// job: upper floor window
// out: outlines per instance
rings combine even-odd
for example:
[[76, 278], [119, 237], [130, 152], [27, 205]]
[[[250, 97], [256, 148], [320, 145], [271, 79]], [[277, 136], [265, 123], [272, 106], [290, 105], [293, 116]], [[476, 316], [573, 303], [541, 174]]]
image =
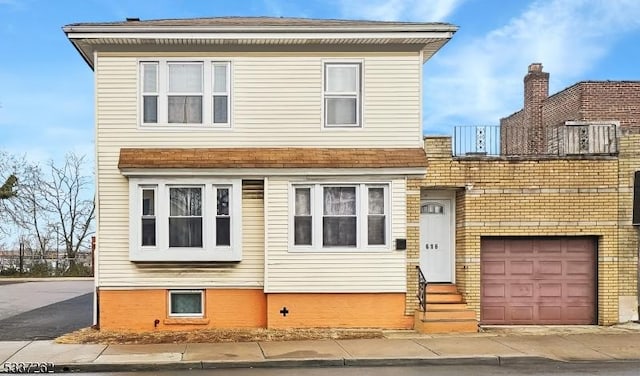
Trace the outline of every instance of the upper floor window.
[[324, 125], [327, 127], [357, 127], [361, 125], [361, 63], [330, 63], [326, 62], [324, 66], [323, 98], [324, 102]]
[[183, 61], [159, 60], [140, 62], [141, 90], [141, 120], [143, 125], [210, 125], [220, 127], [228, 127], [230, 123], [229, 115], [230, 111], [230, 63], [222, 61]]

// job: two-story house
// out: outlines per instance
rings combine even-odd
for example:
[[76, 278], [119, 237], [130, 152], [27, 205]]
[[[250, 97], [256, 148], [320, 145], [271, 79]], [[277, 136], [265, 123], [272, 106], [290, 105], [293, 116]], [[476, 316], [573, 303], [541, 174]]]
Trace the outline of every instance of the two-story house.
[[95, 277], [97, 322], [102, 329], [163, 330], [226, 327], [355, 327], [412, 328], [414, 287], [407, 288], [408, 264], [406, 248], [419, 246], [407, 237], [408, 221], [417, 220], [407, 213], [407, 180], [424, 178], [427, 165], [422, 136], [422, 67], [452, 36], [458, 28], [445, 23], [422, 23], [226, 17], [216, 18], [69, 24], [63, 28], [70, 41], [95, 73], [97, 240]]

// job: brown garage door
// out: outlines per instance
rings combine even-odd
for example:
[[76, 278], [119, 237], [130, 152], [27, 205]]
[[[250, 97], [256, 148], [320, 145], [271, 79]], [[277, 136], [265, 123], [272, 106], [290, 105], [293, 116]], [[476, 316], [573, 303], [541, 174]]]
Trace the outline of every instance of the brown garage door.
[[592, 324], [596, 323], [596, 242], [594, 237], [577, 237], [495, 238], [482, 238], [481, 245], [481, 324]]

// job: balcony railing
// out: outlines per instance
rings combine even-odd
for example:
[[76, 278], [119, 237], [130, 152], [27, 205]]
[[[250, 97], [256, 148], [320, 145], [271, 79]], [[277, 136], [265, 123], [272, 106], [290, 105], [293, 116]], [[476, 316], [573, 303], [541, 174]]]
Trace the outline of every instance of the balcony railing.
[[484, 126], [454, 126], [453, 149], [454, 156], [495, 156], [500, 155], [500, 126], [494, 125], [488, 125]]
[[528, 129], [524, 127], [514, 127], [502, 128], [496, 125], [476, 126], [455, 126], [452, 142], [453, 155], [458, 157], [491, 156], [532, 156], [536, 155], [543, 156], [600, 155], [612, 155], [618, 153], [618, 129], [616, 124], [591, 122], [583, 122], [569, 121], [560, 125], [547, 127], [543, 129]]

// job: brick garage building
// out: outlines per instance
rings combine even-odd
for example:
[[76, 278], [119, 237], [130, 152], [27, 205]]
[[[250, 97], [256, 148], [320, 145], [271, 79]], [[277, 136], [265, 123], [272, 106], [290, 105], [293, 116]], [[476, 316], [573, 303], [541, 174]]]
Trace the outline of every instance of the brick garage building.
[[500, 121], [502, 141], [501, 146], [501, 155], [518, 155], [531, 154], [535, 155], [558, 154], [557, 143], [563, 132], [557, 132], [567, 125], [598, 124], [606, 125], [611, 124], [618, 127], [618, 136], [640, 132], [640, 81], [582, 81], [550, 96], [548, 92], [550, 74], [542, 71], [542, 65], [536, 63], [529, 66], [528, 72], [524, 79], [524, 108]]
[[[425, 144], [428, 162], [428, 172], [426, 178], [409, 180], [407, 188], [408, 233], [407, 267], [408, 286], [418, 286], [417, 265], [423, 268], [435, 251], [432, 244], [443, 241], [426, 226], [434, 212], [429, 205], [445, 202], [452, 208], [447, 217], [451, 248], [452, 280], [469, 308], [475, 311], [477, 319], [486, 324], [593, 324], [606, 325], [638, 319], [638, 234], [631, 222], [633, 202], [633, 174], [640, 166], [640, 82], [581, 82], [548, 98], [548, 76], [539, 64], [532, 64], [525, 79], [525, 108], [501, 121], [502, 154], [497, 156], [471, 154], [452, 156], [450, 137], [426, 137]], [[407, 307], [414, 307], [416, 298], [408, 288]], [[598, 134], [593, 127], [609, 127], [613, 133]], [[441, 212], [447, 214], [446, 204]], [[424, 316], [428, 322], [428, 308]]]

